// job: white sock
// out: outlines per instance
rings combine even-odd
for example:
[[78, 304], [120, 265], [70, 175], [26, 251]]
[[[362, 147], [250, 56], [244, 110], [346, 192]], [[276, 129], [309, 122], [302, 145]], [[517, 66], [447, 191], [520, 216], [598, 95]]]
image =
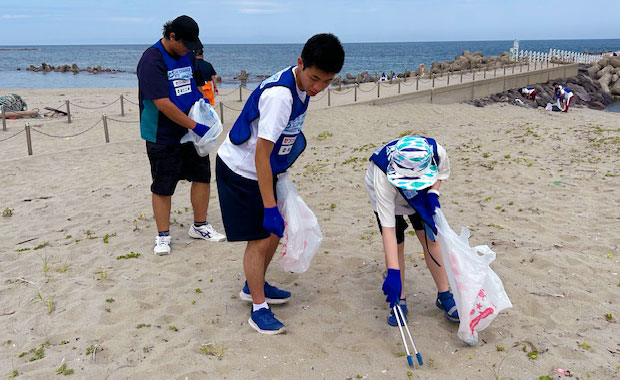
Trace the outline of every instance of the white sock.
[[269, 307], [266, 301], [260, 304], [257, 304], [253, 303], [253, 312], [255, 312], [263, 308], [269, 309]]

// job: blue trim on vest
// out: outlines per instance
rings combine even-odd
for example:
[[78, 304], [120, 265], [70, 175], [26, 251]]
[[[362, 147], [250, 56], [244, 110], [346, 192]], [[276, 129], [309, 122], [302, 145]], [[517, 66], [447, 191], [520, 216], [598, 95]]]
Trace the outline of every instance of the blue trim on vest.
[[[409, 204], [420, 216], [423, 222], [430, 227], [434, 234], [437, 235], [437, 229], [432, 216], [433, 214], [427, 198], [429, 188], [417, 191], [406, 190], [396, 187], [396, 188]], [[369, 159], [387, 175], [387, 170], [389, 163], [387, 152], [387, 149], [397, 143], [399, 139], [395, 139], [373, 153], [373, 154]], [[437, 165], [439, 165], [439, 158], [436, 141], [434, 139], [422, 136], [418, 136], [424, 138], [431, 147], [433, 151], [433, 157]]]
[[287, 170], [305, 149], [307, 140], [301, 130], [309, 103], [311, 97], [307, 96], [305, 102], [301, 101], [297, 93], [297, 88], [293, 70], [295, 66], [291, 66], [276, 73], [262, 82], [252, 93], [247, 100], [241, 113], [235, 122], [229, 134], [232, 144], [239, 145], [247, 141], [251, 135], [251, 123], [261, 116], [258, 107], [261, 94], [268, 88], [279, 86], [288, 88], [291, 92], [293, 100], [292, 108], [288, 123], [285, 129], [274, 145], [270, 160], [273, 174], [278, 174]]
[[172, 58], [165, 49], [161, 40], [151, 46], [158, 49], [161, 53], [165, 64], [168, 70], [167, 72], [168, 80], [169, 98], [181, 111], [185, 112], [189, 110], [194, 103], [203, 96], [199, 91], [193, 76], [193, 66], [191, 57], [189, 52], [177, 59]]

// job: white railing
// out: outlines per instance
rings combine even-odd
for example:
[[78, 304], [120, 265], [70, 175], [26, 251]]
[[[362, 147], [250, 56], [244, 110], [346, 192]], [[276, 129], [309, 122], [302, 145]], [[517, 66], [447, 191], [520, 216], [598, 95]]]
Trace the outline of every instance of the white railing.
[[596, 55], [556, 49], [550, 49], [548, 53], [539, 52], [527, 50], [519, 50], [515, 57], [518, 57], [519, 60], [525, 59], [531, 62], [548, 62], [551, 60], [557, 60], [569, 63], [586, 63], [588, 64], [597, 62], [603, 58], [604, 54], [598, 54]]

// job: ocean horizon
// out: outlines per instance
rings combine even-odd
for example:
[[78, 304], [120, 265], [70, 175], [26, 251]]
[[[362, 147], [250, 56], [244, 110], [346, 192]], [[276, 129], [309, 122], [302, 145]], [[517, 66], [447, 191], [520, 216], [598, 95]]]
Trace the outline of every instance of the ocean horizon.
[[[0, 45], [0, 88], [131, 88], [137, 86], [136, 65], [148, 44], [115, 45]], [[485, 56], [502, 54], [513, 46], [513, 40], [489, 40], [483, 41], [390, 42], [354, 43], [343, 43], [346, 54], [345, 64], [340, 75], [350, 73], [354, 75], [366, 71], [373, 73], [414, 71], [420, 64], [430, 65], [434, 61], [452, 60], [465, 50], [482, 51]], [[304, 43], [282, 43], [278, 44], [205, 44], [205, 59], [213, 64], [223, 81], [220, 87], [235, 87], [240, 84], [235, 78], [243, 69], [251, 76], [248, 85], [258, 82], [260, 76], [268, 75], [296, 62]], [[579, 52], [619, 51], [620, 39], [525, 40], [520, 41], [520, 49], [546, 52], [551, 48]], [[97, 66], [117, 70], [116, 72], [93, 74], [86, 72], [79, 73], [33, 72], [26, 70], [31, 65], [39, 66], [44, 62], [53, 66], [78, 64], [80, 69]]]

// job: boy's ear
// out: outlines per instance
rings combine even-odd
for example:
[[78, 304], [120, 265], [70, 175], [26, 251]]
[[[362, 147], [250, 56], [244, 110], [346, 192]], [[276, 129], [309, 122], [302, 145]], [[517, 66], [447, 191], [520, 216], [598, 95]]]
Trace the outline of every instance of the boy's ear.
[[303, 61], [301, 57], [298, 57], [297, 61], [298, 65], [298, 68], [299, 66], [302, 70], [306, 68], [303, 65]]

